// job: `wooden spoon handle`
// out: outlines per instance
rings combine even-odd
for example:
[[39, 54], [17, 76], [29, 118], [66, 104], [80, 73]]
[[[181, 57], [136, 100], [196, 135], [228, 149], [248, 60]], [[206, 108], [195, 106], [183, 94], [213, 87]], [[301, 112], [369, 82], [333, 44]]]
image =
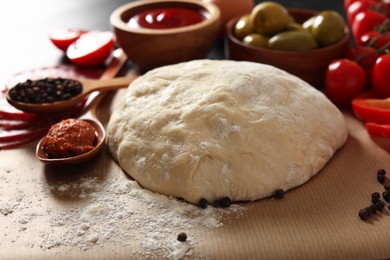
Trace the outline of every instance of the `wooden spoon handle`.
[[[87, 117], [85, 118], [92, 117], [98, 119], [97, 111], [99, 106], [105, 97], [106, 96], [106, 92], [99, 92], [95, 93], [92, 93], [91, 96], [88, 101], [90, 102], [84, 107], [89, 111], [82, 117]], [[95, 96], [92, 96], [93, 95]]]
[[109, 65], [107, 67], [104, 72], [101, 76], [100, 78], [101, 80], [110, 79], [116, 77], [120, 71], [127, 60], [127, 56], [122, 49], [118, 48], [113, 53], [112, 58]]
[[[104, 72], [100, 78], [101, 81], [108, 80], [109, 80], [115, 77], [120, 71], [126, 62], [127, 61], [127, 57], [125, 53], [124, 53], [122, 49], [118, 49], [114, 51], [113, 56], [109, 64]], [[91, 116], [95, 118], [97, 118], [97, 109], [101, 102], [104, 98], [106, 94], [106, 92], [102, 91], [103, 92], [96, 93], [96, 95], [89, 98], [88, 97], [88, 102], [81, 112], [80, 115], [86, 114], [82, 117], [86, 117]], [[95, 81], [99, 81], [100, 80], [95, 80]]]
[[[105, 82], [118, 79], [117, 84], [125, 84], [127, 87], [137, 76], [134, 75], [126, 77], [118, 78], [115, 79], [115, 77], [120, 71], [127, 60], [127, 56], [122, 49], [115, 50], [112, 58], [110, 62], [103, 74], [98, 81]], [[97, 94], [93, 93], [88, 100], [88, 104], [84, 107], [82, 115], [87, 112], [83, 117], [87, 117], [91, 116], [98, 119], [97, 110], [100, 104], [106, 95], [107, 91], [102, 91], [103, 89], [102, 87]], [[118, 87], [108, 87], [103, 90], [111, 90], [118, 89]]]
[[120, 88], [124, 88], [126, 87], [134, 80], [135, 76], [128, 76], [124, 77], [121, 77], [109, 79], [99, 80], [82, 80], [81, 82], [83, 85], [83, 93], [86, 94], [90, 93], [94, 91], [104, 91], [115, 90]]

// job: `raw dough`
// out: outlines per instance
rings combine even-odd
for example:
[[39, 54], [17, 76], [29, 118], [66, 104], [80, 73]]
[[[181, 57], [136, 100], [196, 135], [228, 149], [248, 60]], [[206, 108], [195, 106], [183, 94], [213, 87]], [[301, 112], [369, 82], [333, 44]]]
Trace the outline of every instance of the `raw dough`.
[[320, 92], [298, 78], [271, 66], [248, 62], [205, 60], [199, 60], [158, 68], [150, 71], [133, 82], [128, 89], [122, 105], [113, 113], [108, 125], [108, 136], [107, 140], [112, 156], [127, 173], [145, 188], [159, 193], [182, 198], [192, 203], [198, 203], [202, 197], [212, 202], [223, 197], [228, 197], [234, 201], [257, 200], [271, 195], [278, 189], [288, 190], [306, 182], [324, 166], [338, 148], [343, 145], [347, 138], [347, 131], [344, 119], [340, 111]]

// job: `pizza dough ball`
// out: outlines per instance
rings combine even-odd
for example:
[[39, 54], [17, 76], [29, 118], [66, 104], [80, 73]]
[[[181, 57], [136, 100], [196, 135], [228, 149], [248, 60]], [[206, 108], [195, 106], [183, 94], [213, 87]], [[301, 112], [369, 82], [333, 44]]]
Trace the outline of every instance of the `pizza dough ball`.
[[192, 203], [198, 203], [202, 197], [212, 202], [227, 196], [233, 201], [252, 201], [270, 196], [278, 189], [288, 190], [306, 182], [323, 167], [347, 138], [347, 131], [343, 115], [322, 93], [298, 78], [274, 67], [256, 63], [247, 62], [207, 60], [199, 60], [158, 68], [150, 71], [133, 82], [129, 87], [123, 103], [112, 115], [109, 122], [107, 140], [111, 154], [123, 170], [144, 187], [158, 193], [182, 198]]

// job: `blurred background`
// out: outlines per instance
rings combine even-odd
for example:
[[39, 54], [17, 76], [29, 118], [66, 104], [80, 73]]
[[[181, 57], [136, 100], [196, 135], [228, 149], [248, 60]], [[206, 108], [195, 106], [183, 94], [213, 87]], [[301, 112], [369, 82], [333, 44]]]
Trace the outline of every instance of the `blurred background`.
[[[0, 82], [4, 82], [8, 78], [15, 73], [33, 68], [45, 66], [55, 65], [63, 59], [63, 54], [51, 44], [48, 38], [48, 34], [55, 29], [61, 27], [73, 27], [91, 30], [111, 30], [109, 19], [110, 14], [118, 7], [131, 1], [125, 0], [24, 0], [14, 0], [10, 1], [0, 1], [0, 33], [1, 37], [0, 44]], [[335, 10], [345, 16], [343, 8], [343, 0], [337, 0], [321, 1], [315, 0], [275, 0], [286, 7], [299, 7], [317, 10], [321, 10], [330, 9]], [[218, 58], [222, 54], [220, 45], [211, 53], [212, 58]], [[261, 2], [260, 0], [255, 0], [255, 4]]]

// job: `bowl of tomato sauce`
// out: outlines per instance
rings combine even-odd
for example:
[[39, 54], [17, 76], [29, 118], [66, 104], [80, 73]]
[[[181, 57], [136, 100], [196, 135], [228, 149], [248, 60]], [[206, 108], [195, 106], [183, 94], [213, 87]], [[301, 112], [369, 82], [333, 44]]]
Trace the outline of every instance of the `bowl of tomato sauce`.
[[197, 59], [206, 58], [213, 47], [217, 39], [220, 26], [220, 12], [217, 6], [211, 4], [207, 4], [197, 0], [149, 0], [147, 1], [137, 1], [126, 4], [114, 10], [110, 17], [110, 22], [118, 44], [124, 51], [127, 55], [130, 61], [137, 65], [141, 70], [146, 71], [157, 67]]

